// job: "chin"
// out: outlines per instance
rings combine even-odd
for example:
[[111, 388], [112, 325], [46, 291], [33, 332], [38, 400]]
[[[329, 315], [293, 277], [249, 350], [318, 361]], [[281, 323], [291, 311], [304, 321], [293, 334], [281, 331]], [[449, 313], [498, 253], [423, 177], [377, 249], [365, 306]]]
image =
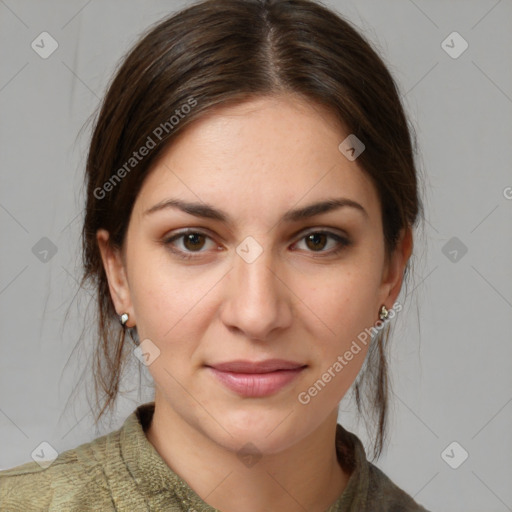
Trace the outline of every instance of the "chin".
[[227, 449], [238, 453], [242, 449], [253, 449], [262, 454], [273, 454], [284, 450], [298, 441], [308, 433], [307, 424], [297, 421], [295, 413], [298, 409], [282, 405], [274, 409], [261, 403], [261, 409], [254, 407], [247, 408], [241, 407], [235, 410], [225, 410], [218, 416], [222, 418], [221, 424], [225, 429], [215, 427], [213, 431], [208, 429], [213, 436], [213, 440]]

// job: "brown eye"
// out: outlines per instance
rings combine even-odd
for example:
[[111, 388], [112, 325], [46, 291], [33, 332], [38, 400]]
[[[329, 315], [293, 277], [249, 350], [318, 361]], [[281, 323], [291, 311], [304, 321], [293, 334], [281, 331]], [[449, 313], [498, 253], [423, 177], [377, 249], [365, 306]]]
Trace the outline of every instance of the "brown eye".
[[[318, 253], [322, 256], [334, 255], [351, 245], [351, 241], [347, 238], [329, 231], [315, 231], [307, 234], [300, 239], [295, 245], [300, 249], [310, 253]], [[305, 246], [300, 247], [301, 243]]]
[[208, 249], [214, 249], [216, 245], [210, 236], [200, 232], [190, 230], [184, 232], [178, 233], [163, 241], [164, 245], [168, 247], [173, 253], [182, 258], [186, 259], [204, 256], [208, 251]]
[[324, 233], [313, 233], [306, 236], [306, 244], [311, 250], [315, 251], [322, 250], [325, 246], [327, 242], [328, 236]]
[[205, 236], [199, 233], [190, 233], [183, 236], [183, 243], [186, 249], [192, 251], [196, 251], [200, 249], [204, 246], [205, 240]]

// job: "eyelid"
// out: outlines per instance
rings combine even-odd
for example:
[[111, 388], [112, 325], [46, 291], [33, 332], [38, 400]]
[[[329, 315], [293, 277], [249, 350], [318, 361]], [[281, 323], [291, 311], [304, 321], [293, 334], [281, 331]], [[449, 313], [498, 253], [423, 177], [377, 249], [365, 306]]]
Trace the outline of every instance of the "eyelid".
[[300, 230], [293, 236], [300, 236], [300, 238], [304, 237], [310, 234], [317, 233], [323, 233], [331, 235], [335, 235], [341, 238], [350, 239], [349, 235], [343, 230], [339, 228], [329, 227], [323, 226], [314, 226], [316, 227], [311, 227]]
[[[198, 234], [203, 236], [211, 241], [215, 243], [214, 239], [209, 232], [204, 230], [201, 228], [187, 228], [174, 232], [170, 235], [164, 237], [162, 242], [166, 246], [171, 247], [173, 242], [184, 237], [189, 234]], [[170, 249], [174, 252], [182, 254], [201, 254], [207, 251], [183, 251], [179, 249]]]
[[291, 245], [295, 245], [303, 241], [308, 236], [311, 234], [323, 234], [336, 241], [336, 247], [330, 250], [312, 251], [306, 251], [314, 257], [324, 257], [336, 255], [344, 249], [352, 245], [352, 239], [345, 233], [341, 234], [330, 229], [326, 228], [314, 228], [307, 231], [300, 232], [300, 237]]
[[[310, 227], [297, 232], [294, 237], [298, 237], [292, 244], [292, 246], [304, 240], [304, 238], [311, 234], [324, 234], [333, 239], [337, 242], [337, 247], [327, 251], [306, 251], [313, 255], [318, 254], [320, 258], [323, 255], [335, 255], [353, 243], [350, 238], [344, 231], [337, 228], [315, 227]], [[172, 242], [181, 238], [189, 234], [199, 234], [215, 242], [209, 231], [202, 228], [188, 227], [173, 233], [169, 236], [164, 237], [163, 244], [169, 248], [174, 253], [185, 259], [192, 259], [198, 257], [202, 254], [209, 252], [204, 250], [196, 251], [184, 251], [180, 249], [176, 249], [172, 247]]]

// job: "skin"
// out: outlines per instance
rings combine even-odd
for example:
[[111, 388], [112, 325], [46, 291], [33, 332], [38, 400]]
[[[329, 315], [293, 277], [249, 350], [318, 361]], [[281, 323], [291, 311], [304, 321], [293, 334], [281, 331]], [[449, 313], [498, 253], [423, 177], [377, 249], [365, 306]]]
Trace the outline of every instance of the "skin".
[[[188, 126], [165, 152], [146, 179], [135, 202], [122, 252], [110, 247], [108, 232], [99, 229], [97, 237], [117, 313], [129, 313], [128, 327], [136, 325], [141, 340], [150, 339], [161, 353], [148, 367], [155, 383], [155, 414], [146, 436], [161, 456], [207, 503], [224, 511], [324, 511], [340, 496], [349, 478], [337, 462], [334, 444], [338, 404], [357, 376], [369, 347], [362, 349], [306, 406], [297, 401], [298, 393], [305, 391], [347, 350], [360, 332], [376, 323], [381, 305], [392, 308], [400, 290], [404, 270], [412, 249], [411, 231], [406, 229], [394, 253], [386, 258], [379, 200], [375, 187], [356, 161], [350, 162], [337, 147], [348, 134], [329, 112], [296, 96], [260, 97], [235, 106], [221, 107]], [[291, 360], [307, 365], [298, 377], [275, 394], [262, 398], [242, 397], [227, 389], [204, 365], [240, 359], [258, 361], [272, 358]], [[196, 217], [173, 207], [145, 215], [146, 210], [168, 198], [207, 203], [229, 214], [232, 224]], [[358, 202], [366, 213], [349, 206], [291, 223], [280, 220], [285, 212], [319, 201], [342, 197]], [[264, 251], [249, 264], [235, 250], [248, 235], [254, 238]], [[236, 453], [250, 441], [262, 458], [250, 468], [243, 464]], [[330, 237], [308, 242], [306, 235], [322, 229], [347, 237], [351, 243], [346, 248]], [[164, 241], [185, 228], [194, 228], [208, 236], [189, 243], [182, 237], [166, 245]], [[193, 254], [193, 259], [182, 259], [169, 248]]]

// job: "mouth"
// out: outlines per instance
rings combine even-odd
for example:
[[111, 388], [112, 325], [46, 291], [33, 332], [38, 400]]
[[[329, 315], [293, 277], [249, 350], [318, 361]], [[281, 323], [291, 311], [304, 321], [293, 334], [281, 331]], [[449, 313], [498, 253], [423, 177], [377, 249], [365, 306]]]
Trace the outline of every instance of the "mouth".
[[266, 361], [255, 362], [242, 360], [238, 360], [215, 364], [206, 366], [216, 379], [227, 388], [239, 395], [252, 398], [269, 396], [276, 393], [285, 387], [293, 381], [308, 367], [304, 364], [280, 359], [271, 359]]

